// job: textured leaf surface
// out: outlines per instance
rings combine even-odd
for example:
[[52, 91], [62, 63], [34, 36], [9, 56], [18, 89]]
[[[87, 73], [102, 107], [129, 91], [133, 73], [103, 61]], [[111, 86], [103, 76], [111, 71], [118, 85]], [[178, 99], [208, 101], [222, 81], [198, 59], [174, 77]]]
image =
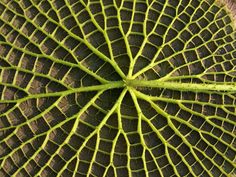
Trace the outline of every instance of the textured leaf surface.
[[0, 176], [46, 176], [79, 176], [113, 177], [140, 176], [166, 177], [175, 176], [206, 176], [221, 177], [233, 175], [236, 171], [236, 150], [235, 139], [236, 117], [236, 49], [235, 31], [229, 15], [224, 7], [211, 0], [78, 0], [0, 0], [0, 171]]

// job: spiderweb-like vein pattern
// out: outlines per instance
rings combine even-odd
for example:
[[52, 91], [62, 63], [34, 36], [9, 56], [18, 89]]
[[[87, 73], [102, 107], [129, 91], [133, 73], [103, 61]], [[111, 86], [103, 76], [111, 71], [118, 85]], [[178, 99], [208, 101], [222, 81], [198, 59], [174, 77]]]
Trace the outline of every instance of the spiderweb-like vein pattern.
[[[235, 32], [230, 18], [225, 9], [212, 0], [78, 0], [0, 0], [0, 172], [0, 176], [40, 176], [44, 177], [63, 176], [89, 176], [105, 177], [148, 176], [158, 177], [183, 176], [226, 177], [236, 173], [236, 149], [235, 140], [236, 118], [236, 47]], [[149, 80], [152, 86], [136, 83]], [[171, 87], [165, 88], [165, 84], [171, 85]]]

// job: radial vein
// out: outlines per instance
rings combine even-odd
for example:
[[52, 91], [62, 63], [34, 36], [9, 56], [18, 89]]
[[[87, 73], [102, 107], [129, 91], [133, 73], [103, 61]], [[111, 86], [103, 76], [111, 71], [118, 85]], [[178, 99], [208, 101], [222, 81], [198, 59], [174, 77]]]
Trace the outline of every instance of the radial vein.
[[192, 91], [196, 92], [207, 91], [219, 91], [232, 92], [236, 92], [236, 83], [228, 84], [220, 84], [214, 83], [216, 84], [194, 83], [189, 83], [171, 82], [166, 82], [155, 80], [148, 80], [150, 81], [144, 80], [127, 80], [125, 84], [131, 87], [140, 87], [163, 88], [176, 90], [185, 91]]

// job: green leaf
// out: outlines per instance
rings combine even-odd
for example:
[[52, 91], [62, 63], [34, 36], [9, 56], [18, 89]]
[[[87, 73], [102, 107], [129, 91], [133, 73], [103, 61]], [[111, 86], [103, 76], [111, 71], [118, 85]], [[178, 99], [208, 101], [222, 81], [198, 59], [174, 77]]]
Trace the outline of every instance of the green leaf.
[[0, 172], [0, 176], [36, 176], [49, 177], [58, 176], [73, 177], [77, 176], [118, 177], [135, 176], [139, 177], [200, 176], [223, 177], [234, 176], [236, 172], [236, 140], [236, 46], [235, 29], [230, 12], [222, 3], [212, 0], [17, 0], [0, 0]]

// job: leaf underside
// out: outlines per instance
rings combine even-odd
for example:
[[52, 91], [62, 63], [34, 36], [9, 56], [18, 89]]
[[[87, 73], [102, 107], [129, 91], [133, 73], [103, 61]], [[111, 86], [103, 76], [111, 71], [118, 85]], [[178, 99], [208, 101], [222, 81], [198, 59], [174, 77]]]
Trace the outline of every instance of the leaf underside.
[[236, 118], [236, 50], [235, 30], [230, 16], [222, 5], [219, 5], [213, 0], [20, 0], [0, 0], [0, 173], [0, 177], [11, 176], [39, 176], [46, 177], [63, 176], [68, 177], [72, 176], [123, 177], [129, 176], [140, 177], [148, 176], [159, 177], [181, 176], [224, 177], [236, 174], [236, 144], [235, 140]]

